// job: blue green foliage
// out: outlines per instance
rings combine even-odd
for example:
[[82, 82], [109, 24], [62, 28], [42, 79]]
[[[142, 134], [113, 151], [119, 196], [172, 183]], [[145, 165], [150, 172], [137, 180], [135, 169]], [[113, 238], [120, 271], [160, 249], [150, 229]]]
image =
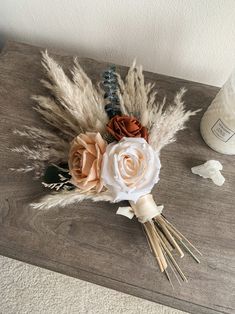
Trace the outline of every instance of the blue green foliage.
[[103, 74], [103, 86], [105, 93], [104, 98], [108, 100], [108, 102], [105, 107], [105, 110], [110, 120], [113, 116], [122, 114], [121, 113], [120, 108], [120, 103], [118, 95], [118, 88], [119, 90], [118, 79], [116, 73], [116, 69], [115, 65], [111, 65]]

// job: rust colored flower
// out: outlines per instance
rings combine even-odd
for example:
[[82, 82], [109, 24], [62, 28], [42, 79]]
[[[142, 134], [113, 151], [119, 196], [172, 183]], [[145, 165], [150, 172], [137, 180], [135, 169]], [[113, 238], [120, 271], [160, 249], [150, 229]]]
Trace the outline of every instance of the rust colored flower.
[[117, 115], [111, 119], [107, 125], [107, 130], [113, 137], [119, 141], [120, 140], [124, 137], [128, 137], [137, 138], [141, 137], [148, 141], [148, 135], [147, 128], [141, 125], [141, 124], [136, 118], [125, 115], [121, 116]]
[[81, 134], [76, 137], [71, 144], [71, 147], [69, 155], [69, 171], [72, 177], [71, 182], [73, 184], [79, 188], [87, 191], [93, 189], [97, 191], [95, 192], [100, 192], [103, 186], [103, 184], [100, 175], [101, 170], [101, 166], [103, 155], [106, 149], [107, 143], [103, 139], [99, 133], [86, 132], [85, 134]]

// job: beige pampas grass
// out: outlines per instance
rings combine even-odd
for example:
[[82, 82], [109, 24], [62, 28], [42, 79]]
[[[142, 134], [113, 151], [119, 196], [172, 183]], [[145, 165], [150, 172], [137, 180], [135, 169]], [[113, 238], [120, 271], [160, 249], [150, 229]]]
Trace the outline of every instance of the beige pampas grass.
[[148, 112], [152, 105], [153, 96], [152, 91], [153, 85], [149, 84], [145, 85], [143, 73], [141, 66], [136, 66], [135, 60], [127, 73], [127, 75], [124, 82], [118, 74], [120, 90], [120, 98], [121, 108], [124, 114], [132, 115], [136, 117], [140, 121], [142, 125], [148, 127]]
[[25, 137], [31, 140], [34, 144], [30, 147], [23, 145], [19, 147], [13, 148], [12, 151], [18, 153], [22, 154], [29, 163], [23, 167], [17, 169], [11, 168], [11, 170], [24, 173], [33, 171], [36, 178], [41, 177], [44, 173], [46, 167], [51, 163], [56, 163], [67, 162], [68, 156], [69, 147], [69, 143], [64, 140], [58, 135], [57, 135], [51, 131], [40, 129], [40, 128], [25, 126], [23, 130], [15, 130], [14, 133], [20, 136]]
[[99, 88], [94, 86], [75, 58], [74, 62], [74, 66], [72, 70], [72, 81], [67, 77], [61, 67], [49, 56], [47, 52], [42, 52], [42, 63], [46, 71], [48, 80], [42, 80], [43, 85], [50, 91], [51, 96], [45, 96], [35, 95], [31, 97], [39, 104], [34, 109], [39, 112], [47, 123], [59, 131], [55, 132], [53, 131], [40, 129], [33, 127], [26, 127], [22, 130], [15, 130], [15, 134], [29, 138], [34, 144], [32, 148], [25, 145], [12, 149], [12, 151], [23, 154], [30, 164], [17, 169], [10, 169], [20, 172], [27, 172], [34, 171], [36, 178], [42, 176], [46, 167], [51, 163], [68, 162], [69, 142], [80, 133], [86, 131], [92, 131], [104, 134], [106, 125], [108, 118], [104, 109], [104, 102], [103, 93]]
[[104, 100], [103, 95], [99, 89], [94, 86], [75, 58], [74, 62], [74, 66], [71, 72], [73, 76], [71, 80], [66, 76], [62, 68], [45, 52], [41, 53], [43, 57], [42, 63], [46, 71], [49, 81], [42, 80], [42, 82], [47, 89], [49, 89], [55, 100], [46, 97], [36, 96], [33, 97], [38, 103], [37, 111], [44, 117], [47, 122], [66, 134], [74, 137], [82, 131], [90, 131], [104, 133], [106, 124], [108, 122], [108, 118], [104, 109]]
[[186, 91], [183, 87], [176, 95], [174, 99], [173, 103], [166, 105], [166, 99], [164, 99], [162, 103], [157, 103], [155, 108], [152, 108], [149, 114], [150, 119], [149, 124], [150, 124], [149, 141], [150, 145], [157, 151], [159, 151], [165, 146], [175, 141], [175, 136], [178, 131], [185, 128], [185, 123], [189, 120], [190, 116], [194, 115], [201, 110], [200, 109], [195, 111], [186, 111], [184, 102], [183, 102], [182, 98]]
[[183, 87], [175, 96], [173, 103], [166, 103], [166, 98], [163, 99], [162, 103], [157, 102], [156, 99], [157, 92], [154, 88], [154, 84], [149, 83], [145, 84], [142, 66], [136, 66], [135, 60], [133, 64], [130, 68], [124, 82], [118, 74], [119, 81], [121, 105], [122, 113], [124, 114], [133, 115], [138, 118], [142, 125], [148, 128], [149, 132], [149, 143], [156, 151], [160, 151], [165, 146], [169, 144], [175, 140], [175, 136], [178, 131], [185, 128], [185, 124], [188, 120], [190, 116], [194, 115], [201, 110], [193, 111], [186, 111], [186, 109], [182, 98], [186, 91]]
[[73, 203], [78, 203], [84, 200], [91, 200], [95, 202], [102, 201], [107, 201], [111, 202], [113, 198], [112, 197], [109, 193], [108, 191], [103, 192], [96, 194], [98, 193], [92, 193], [90, 192], [86, 193], [82, 193], [82, 191], [75, 189], [77, 190], [67, 191], [62, 191], [55, 193], [49, 194], [42, 198], [39, 202], [30, 204], [32, 208], [43, 210], [48, 209], [58, 206], [63, 207], [69, 205]]

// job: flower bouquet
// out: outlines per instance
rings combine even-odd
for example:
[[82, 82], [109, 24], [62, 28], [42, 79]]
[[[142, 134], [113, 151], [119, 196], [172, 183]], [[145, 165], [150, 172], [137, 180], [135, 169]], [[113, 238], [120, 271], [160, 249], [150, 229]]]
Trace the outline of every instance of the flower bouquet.
[[44, 129], [28, 126], [21, 130], [14, 131], [19, 135], [30, 138], [34, 147], [29, 147], [24, 145], [12, 150], [24, 154], [29, 162], [16, 171], [23, 172], [34, 171], [36, 178], [42, 178], [42, 185], [55, 191], [46, 196], [36, 203], [30, 204], [36, 209], [47, 209], [57, 206], [63, 206], [89, 199], [95, 201], [119, 202], [125, 200], [129, 202], [128, 206], [119, 208], [117, 213], [125, 216], [130, 219], [135, 216], [142, 225], [150, 248], [157, 260], [160, 270], [165, 273], [168, 280], [172, 283], [168, 269], [168, 265], [179, 282], [187, 280], [177, 262], [173, 252], [177, 252], [182, 259], [185, 250], [198, 262], [198, 258], [194, 252], [201, 254], [165, 217], [162, 213], [163, 205], [156, 204], [151, 193], [152, 188], [158, 183], [161, 164], [159, 157], [161, 149], [168, 144], [174, 141], [176, 132], [184, 128], [185, 122], [197, 112], [186, 111], [182, 99], [185, 89], [181, 89], [176, 95], [173, 102], [166, 106], [166, 97], [161, 104], [156, 101], [156, 92], [152, 83], [145, 83], [141, 66], [132, 65], [128, 72], [124, 81], [116, 71], [115, 66], [111, 66], [103, 74], [102, 80], [97, 86], [93, 84], [75, 58], [72, 73], [72, 79], [68, 78], [61, 67], [45, 52], [43, 56], [42, 63], [46, 71], [48, 80], [42, 80], [43, 85], [50, 91], [51, 96], [32, 96], [37, 103], [35, 109], [51, 127]]

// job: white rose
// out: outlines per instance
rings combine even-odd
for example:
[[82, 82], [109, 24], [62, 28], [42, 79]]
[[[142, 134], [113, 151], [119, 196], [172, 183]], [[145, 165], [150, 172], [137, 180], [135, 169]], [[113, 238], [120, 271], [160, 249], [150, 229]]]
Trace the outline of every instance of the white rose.
[[153, 187], [159, 180], [159, 174], [161, 166], [158, 155], [148, 143], [142, 138], [128, 138], [124, 137], [121, 141], [109, 144], [107, 147], [103, 157], [101, 172], [101, 176], [104, 184], [110, 191], [113, 194], [114, 202], [118, 202], [123, 200], [127, 200], [136, 202], [140, 197], [150, 193]]

